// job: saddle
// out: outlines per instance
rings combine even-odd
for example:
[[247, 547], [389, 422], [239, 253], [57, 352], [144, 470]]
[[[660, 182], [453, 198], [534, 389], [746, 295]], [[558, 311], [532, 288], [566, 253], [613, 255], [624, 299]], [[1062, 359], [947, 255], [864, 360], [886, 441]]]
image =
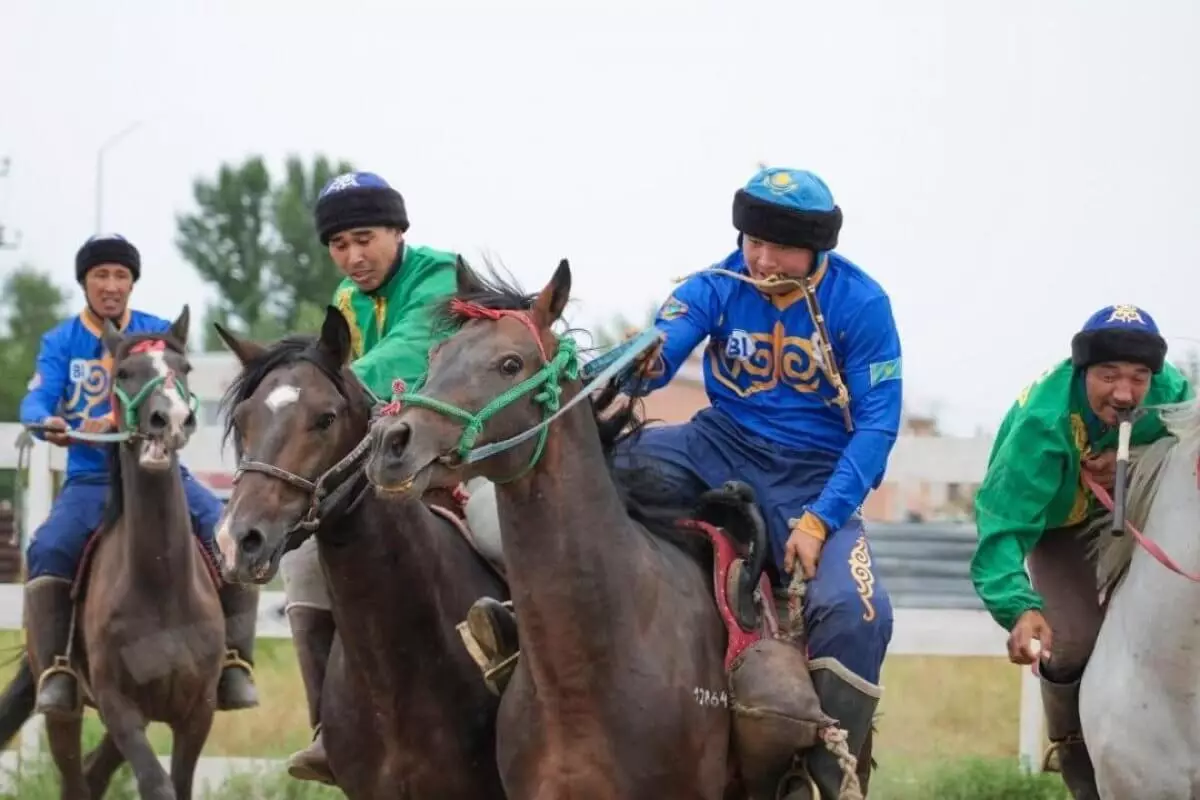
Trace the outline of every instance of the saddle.
[[769, 546], [766, 528], [751, 487], [734, 480], [701, 496], [694, 518], [678, 524], [705, 534], [714, 548], [714, 595], [728, 634], [725, 662], [732, 719], [732, 733], [740, 777], [750, 796], [771, 797], [793, 765], [798, 753], [817, 745], [836, 722], [823, 712], [809, 673], [807, 652], [788, 637], [782, 636], [766, 566]]

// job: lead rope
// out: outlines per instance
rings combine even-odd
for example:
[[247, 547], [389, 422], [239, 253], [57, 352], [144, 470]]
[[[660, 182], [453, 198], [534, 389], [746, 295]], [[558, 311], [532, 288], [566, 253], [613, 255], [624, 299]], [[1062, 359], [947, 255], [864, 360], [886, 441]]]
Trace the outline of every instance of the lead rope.
[[[857, 774], [857, 758], [851, 753], [847, 742], [848, 732], [834, 723], [817, 731], [824, 747], [836, 759], [843, 776], [838, 795], [839, 800], [864, 800]], [[808, 590], [808, 582], [802, 578], [802, 573], [798, 565], [788, 586], [788, 632], [785, 638], [797, 646], [803, 646], [807, 652], [805, 638], [804, 603]], [[801, 761], [797, 754], [794, 769], [812, 781]]]

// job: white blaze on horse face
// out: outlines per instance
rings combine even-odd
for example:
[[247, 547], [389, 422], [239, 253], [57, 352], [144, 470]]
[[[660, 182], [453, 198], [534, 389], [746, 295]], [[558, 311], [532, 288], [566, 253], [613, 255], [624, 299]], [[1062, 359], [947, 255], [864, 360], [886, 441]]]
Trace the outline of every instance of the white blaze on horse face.
[[178, 389], [175, 383], [176, 377], [174, 372], [168, 364], [164, 353], [160, 351], [149, 352], [150, 359], [158, 376], [163, 378], [161, 389], [169, 403], [168, 414], [173, 429], [182, 429], [191, 413], [191, 409], [187, 400]]
[[271, 391], [266, 398], [265, 403], [272, 412], [277, 412], [288, 405], [294, 403], [299, 399], [300, 393], [299, 388], [289, 385], [280, 385]]
[[226, 569], [233, 569], [237, 562], [237, 545], [230, 533], [229, 520], [235, 512], [237, 503], [239, 498], [232, 498], [224, 509], [215, 532], [215, 541], [223, 562]]

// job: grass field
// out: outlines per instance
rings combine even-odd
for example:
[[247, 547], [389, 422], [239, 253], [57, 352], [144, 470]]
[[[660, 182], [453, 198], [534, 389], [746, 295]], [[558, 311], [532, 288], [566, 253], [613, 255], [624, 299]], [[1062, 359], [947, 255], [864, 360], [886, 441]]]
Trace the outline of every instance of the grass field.
[[[1020, 679], [1019, 671], [1002, 659], [987, 657], [952, 658], [893, 656], [886, 662], [883, 681], [885, 692], [880, 711], [880, 736], [874, 751], [880, 764], [871, 793], [872, 800], [906, 800], [929, 797], [937, 780], [937, 797], [952, 800], [959, 796], [985, 800], [990, 797], [1055, 798], [1061, 783], [1057, 775], [1029, 779], [1016, 772]], [[258, 640], [257, 677], [262, 704], [255, 710], [218, 714], [204, 755], [282, 758], [310, 741], [305, 698], [290, 640]], [[301, 800], [326, 794], [296, 794], [302, 787], [292, 787], [262, 794], [261, 789], [238, 796]], [[151, 727], [151, 739], [159, 753], [170, 752], [170, 731], [156, 725]], [[20, 640], [15, 632], [0, 632], [0, 648], [15, 646]], [[993, 795], [979, 787], [995, 783], [1001, 793]], [[11, 664], [0, 671], [0, 678], [6, 683], [12, 671]], [[22, 797], [39, 797], [23, 790]]]

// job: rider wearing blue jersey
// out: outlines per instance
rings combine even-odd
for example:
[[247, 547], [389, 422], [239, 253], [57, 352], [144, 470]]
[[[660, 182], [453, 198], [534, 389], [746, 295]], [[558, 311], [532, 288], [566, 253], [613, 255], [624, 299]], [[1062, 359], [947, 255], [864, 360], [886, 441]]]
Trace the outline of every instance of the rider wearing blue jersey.
[[[644, 361], [642, 394], [666, 386], [693, 350], [707, 338], [703, 370], [710, 405], [684, 424], [647, 428], [617, 457], [631, 467], [651, 463], [680, 501], [688, 502], [734, 478], [750, 484], [764, 510], [774, 557], [771, 571], [779, 600], [786, 599], [786, 575], [798, 567], [809, 581], [804, 612], [812, 678], [824, 711], [840, 721], [852, 753], [863, 756], [880, 694], [880, 671], [892, 633], [893, 614], [888, 594], [872, 570], [872, 553], [858, 512], [870, 490], [879, 486], [901, 422], [901, 346], [888, 295], [876, 281], [835, 249], [843, 217], [824, 181], [808, 171], [766, 167], [734, 194], [733, 223], [739, 234], [739, 248], [717, 264], [688, 278], [661, 307], [654, 325], [666, 335], [660, 350]], [[511, 654], [515, 627], [508, 609], [485, 597], [472, 610], [467, 624], [493, 668]], [[825, 797], [836, 797], [843, 773], [828, 751], [814, 751], [807, 756], [807, 770]]]
[[[102, 341], [103, 326], [108, 320], [124, 333], [168, 333], [171, 322], [129, 307], [129, 297], [140, 274], [141, 256], [132, 243], [118, 235], [98, 235], [87, 239], [76, 255], [76, 277], [85, 293], [86, 307], [80, 314], [61, 323], [43, 335], [34, 373], [19, 409], [23, 425], [44, 425], [64, 432], [37, 435], [54, 444], [68, 448], [66, 478], [47, 518], [35, 532], [26, 552], [28, 577], [24, 592], [28, 626], [37, 633], [29, 638], [39, 648], [38, 663], [49, 666], [67, 650], [73, 605], [71, 589], [87, 540], [101, 525], [110, 485], [107, 448], [67, 437], [66, 430], [99, 434], [116, 428], [110, 399], [112, 359]], [[227, 657], [218, 687], [218, 708], [225, 710], [255, 707], [258, 703], [251, 667], [257, 615], [257, 589], [224, 583], [219, 592], [225, 617]], [[36, 711], [62, 716], [76, 714], [77, 678], [68, 670], [56, 668], [43, 674], [37, 697]], [[214, 529], [223, 508], [219, 500], [181, 465], [186, 496], [197, 533], [211, 551]]]

